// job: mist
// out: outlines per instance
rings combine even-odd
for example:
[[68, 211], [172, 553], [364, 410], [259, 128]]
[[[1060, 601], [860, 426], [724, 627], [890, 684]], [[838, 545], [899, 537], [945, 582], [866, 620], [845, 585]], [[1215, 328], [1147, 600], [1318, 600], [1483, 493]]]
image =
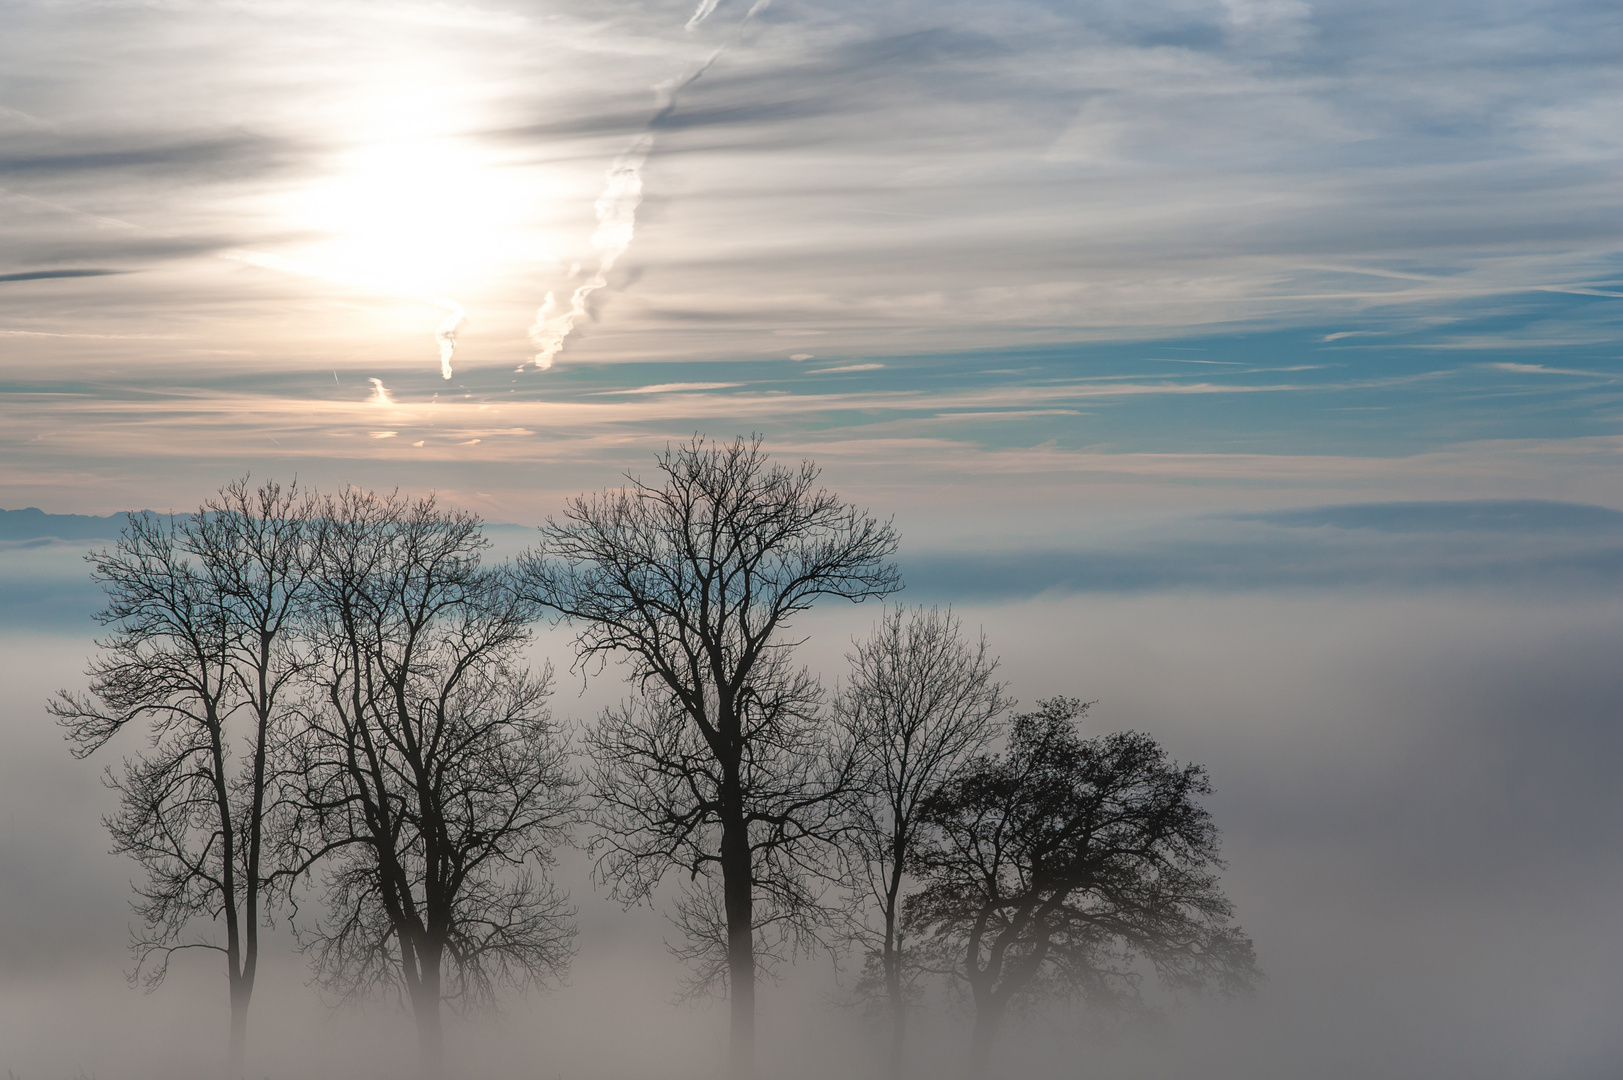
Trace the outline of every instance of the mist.
[[[1021, 704], [1059, 693], [1096, 701], [1086, 733], [1131, 728], [1155, 735], [1174, 757], [1208, 766], [1227, 867], [1222, 879], [1268, 978], [1249, 999], [1157, 999], [1155, 1016], [1114, 1019], [1062, 1002], [1036, 1009], [1003, 1032], [994, 1062], [997, 1075], [1119, 1077], [1611, 1076], [1623, 1067], [1623, 936], [1613, 909], [1623, 881], [1623, 798], [1612, 776], [1623, 745], [1623, 671], [1615, 661], [1623, 620], [1615, 594], [1435, 589], [1185, 590], [1073, 594], [955, 606], [967, 627], [983, 627]], [[162, 988], [147, 994], [125, 982], [130, 864], [110, 855], [98, 818], [116, 808], [94, 761], [73, 761], [42, 705], [56, 688], [81, 686], [89, 635], [9, 631], [0, 650], [1, 718], [10, 748], [0, 767], [0, 1063], [19, 1077], [191, 1077], [217, 1073], [226, 1019], [215, 960], [182, 954]], [[726, 1010], [677, 1000], [682, 970], [663, 945], [677, 933], [656, 909], [624, 909], [593, 886], [584, 854], [571, 852], [558, 871], [578, 911], [577, 953], [564, 986], [505, 999], [499, 1014], [450, 1019], [446, 1047], [454, 1076], [713, 1077], [725, 1062]], [[284, 925], [271, 936], [250, 1023], [250, 1073], [274, 1077], [410, 1075], [410, 1014], [387, 1000], [336, 1007], [309, 980]], [[761, 1074], [773, 1077], [873, 1076], [882, 1072], [883, 1020], [851, 1007], [852, 957], [805, 957], [761, 989]], [[969, 1006], [936, 986], [911, 1039], [916, 1076], [953, 1077], [960, 1070]], [[853, 637], [867, 634], [877, 607], [844, 605], [803, 617], [803, 658], [833, 686]], [[549, 630], [535, 648], [561, 670], [553, 711], [580, 724], [625, 691], [613, 667], [590, 679], [570, 673], [567, 631]]]
[[[229, 1002], [218, 953], [182, 950], [155, 991], [130, 982], [142, 864], [109, 851], [121, 760], [149, 750], [138, 724], [78, 761], [46, 705], [59, 690], [86, 691], [103, 597], [83, 554], [116, 541], [123, 511], [187, 514], [232, 476], [335, 492], [434, 492], [439, 509], [483, 516], [492, 558], [516, 557], [573, 495], [614, 487], [687, 439], [755, 436], [775, 464], [818, 463], [818, 482], [897, 537], [895, 604], [950, 606], [969, 636], [981, 629], [1021, 712], [1059, 695], [1090, 704], [1080, 734], [1138, 731], [1208, 772], [1226, 897], [1265, 977], [1237, 998], [1167, 993], [1145, 978], [1146, 1010], [1123, 1015], [1053, 999], [1007, 1019], [992, 1055], [992, 1077], [1109, 1080], [1580, 1080], [1623, 1077], [1623, 417], [1623, 134], [1616, 102], [1623, 29], [1615, 4], [1188, 0], [850, 3], [846, 0], [227, 2], [15, 0], [0, 32], [0, 787], [0, 1066], [7, 1080], [203, 1080], [227, 1073]], [[444, 1080], [687, 1080], [727, 1074], [729, 1002], [681, 1000], [680, 870], [628, 911], [594, 872], [583, 823], [550, 871], [575, 912], [568, 974], [479, 1014], [446, 1013]], [[326, 912], [319, 878], [265, 932], [248, 1018], [247, 1075], [277, 1080], [421, 1076], [411, 1003], [333, 1000], [294, 935]], [[836, 948], [782, 962], [758, 989], [759, 1080], [886, 1077], [887, 1015], [855, 1002], [864, 956]], [[586, 730], [630, 693], [625, 666], [577, 667], [569, 628], [542, 625], [531, 643], [512, 649], [555, 671], [550, 707], [582, 769]], [[909, 1080], [961, 1080], [976, 1008], [963, 989], [927, 980], [908, 1034]], [[881, 607], [825, 598], [783, 633], [831, 702]]]

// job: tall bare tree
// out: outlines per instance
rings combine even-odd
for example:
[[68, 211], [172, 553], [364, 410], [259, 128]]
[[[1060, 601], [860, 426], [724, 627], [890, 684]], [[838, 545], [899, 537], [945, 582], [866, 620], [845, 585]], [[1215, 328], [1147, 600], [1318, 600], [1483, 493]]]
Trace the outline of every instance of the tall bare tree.
[[[586, 737], [593, 764], [594, 822], [598, 830], [591, 843], [600, 874], [613, 884], [614, 895], [628, 903], [645, 900], [669, 869], [682, 869], [688, 883], [673, 918], [687, 940], [674, 951], [694, 969], [687, 990], [696, 994], [728, 983], [730, 954], [722, 866], [727, 780], [701, 733], [678, 703], [666, 695], [634, 699], [606, 712]], [[823, 902], [827, 882], [837, 873], [836, 839], [849, 832], [844, 803], [854, 786], [856, 759], [850, 742], [837, 739], [822, 715], [820, 688], [805, 670], [791, 670], [782, 653], [763, 659], [740, 709], [742, 751], [736, 783], [749, 852], [755, 968], [766, 973], [773, 963], [824, 942], [831, 911]]]
[[727, 982], [731, 1012], [730, 1063], [735, 1078], [753, 1073], [758, 881], [753, 830], [774, 827], [756, 816], [746, 785], [755, 763], [770, 760], [756, 744], [763, 727], [756, 712], [789, 665], [782, 657], [798, 642], [787, 635], [792, 618], [825, 596], [856, 600], [888, 594], [900, 585], [889, 559], [898, 544], [892, 528], [817, 486], [818, 469], [808, 461], [793, 469], [770, 464], [757, 437], [718, 444], [696, 437], [657, 458], [660, 481], [652, 485], [628, 474], [626, 487], [571, 499], [562, 520], [549, 521], [538, 549], [522, 563], [528, 595], [577, 627], [576, 647], [581, 662], [615, 657], [629, 662], [632, 679], [650, 699], [649, 725], [665, 722], [678, 710], [697, 736], [678, 746], [696, 753], [713, 779], [712, 793], [695, 797], [717, 824], [716, 863], [721, 875], [718, 920], [725, 924]]
[[863, 777], [856, 809], [855, 877], [866, 908], [877, 913], [878, 927], [859, 922], [857, 939], [868, 948], [862, 989], [885, 999], [892, 1025], [890, 1072], [898, 1077], [903, 1071], [907, 1000], [917, 968], [907, 950], [901, 917], [909, 860], [923, 828], [920, 811], [926, 798], [949, 781], [999, 732], [998, 718], [1013, 704], [995, 678], [997, 664], [983, 636], [972, 644], [964, 640], [960, 620], [949, 611], [921, 608], [887, 610], [871, 635], [850, 654], [851, 674], [836, 700], [836, 713], [860, 756]]
[[[278, 888], [301, 867], [271, 858], [271, 821], [277, 809], [270, 750], [286, 720], [291, 684], [307, 661], [297, 633], [312, 568], [306, 497], [269, 481], [254, 490], [243, 479], [229, 484], [190, 517], [133, 515], [114, 549], [87, 557], [109, 600], [99, 619], [114, 629], [89, 669], [91, 696], [63, 692], [50, 705], [80, 757], [88, 756], [132, 723], [146, 727], [151, 749], [129, 759], [108, 781], [121, 795], [121, 810], [106, 820], [117, 851], [133, 856], [148, 874], [135, 906], [146, 928], [135, 940], [136, 975], [152, 987], [162, 981], [173, 953], [188, 949], [219, 950], [227, 961], [230, 1010], [230, 1067], [234, 1075], [243, 1070], [248, 1012], [257, 973], [259, 930]], [[200, 919], [224, 925], [225, 941], [188, 933]]]
[[498, 984], [528, 985], [562, 974], [570, 954], [572, 911], [545, 874], [572, 818], [573, 787], [561, 734], [546, 705], [551, 671], [536, 677], [520, 666], [534, 610], [517, 595], [506, 573], [479, 565], [485, 542], [473, 515], [439, 510], [431, 498], [413, 502], [352, 491], [323, 503], [319, 517], [315, 626], [318, 659], [306, 725], [289, 752], [306, 779], [300, 832], [305, 854], [330, 851], [326, 866], [327, 920], [300, 932], [326, 985], [347, 996], [382, 985], [403, 991], [416, 1020], [423, 1071], [432, 1078], [443, 1071], [441, 1005], [484, 1003]]
[[1232, 906], [1218, 887], [1218, 832], [1197, 798], [1211, 791], [1203, 769], [1171, 762], [1155, 740], [1133, 731], [1083, 739], [1074, 728], [1086, 705], [1069, 698], [1039, 702], [1039, 710], [1015, 717], [1004, 754], [980, 757], [926, 800], [922, 817], [935, 834], [914, 851], [914, 869], [926, 885], [907, 899], [906, 922], [949, 973], [967, 985], [976, 1009], [970, 1056], [972, 1076], [985, 1077], [998, 1027], [1012, 1004], [1046, 994], [1073, 994], [1095, 1004], [1121, 1005], [1138, 999], [1142, 959], [1168, 984], [1233, 992], [1248, 987], [1257, 976], [1252, 943], [1231, 921]]

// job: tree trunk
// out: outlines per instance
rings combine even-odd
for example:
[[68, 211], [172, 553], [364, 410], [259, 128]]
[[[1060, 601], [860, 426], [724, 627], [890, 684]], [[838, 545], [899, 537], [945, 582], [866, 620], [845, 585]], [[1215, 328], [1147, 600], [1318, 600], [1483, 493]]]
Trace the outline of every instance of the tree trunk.
[[728, 933], [727, 952], [731, 1021], [729, 1071], [732, 1080], [752, 1080], [754, 1073], [755, 969], [753, 953], [753, 877], [746, 825], [740, 812], [730, 815], [724, 826], [721, 846], [724, 902]]
[[234, 972], [230, 984], [230, 1037], [228, 1067], [228, 1075], [233, 1078], [245, 1076], [245, 1054], [248, 1011], [253, 987], [250, 979], [236, 976]]
[[886, 990], [892, 1027], [889, 1061], [889, 1074], [892, 1080], [900, 1080], [904, 1071], [904, 1053], [906, 1010], [903, 997], [900, 935], [895, 932], [894, 906], [886, 912], [887, 927], [884, 948], [884, 957]]
[[883, 948], [886, 990], [891, 1012], [892, 1032], [889, 1066], [891, 1080], [901, 1080], [904, 1070], [906, 1007], [903, 995], [902, 970], [902, 936], [898, 926], [899, 907], [906, 847], [905, 837], [899, 830], [891, 854], [890, 878], [884, 899], [885, 934]]
[[991, 1053], [1002, 1015], [1004, 1002], [999, 999], [990, 997], [978, 1003], [971, 1041], [969, 1077], [973, 1080], [984, 1080], [989, 1074], [989, 1065]]
[[904, 1074], [905, 1054], [905, 1014], [899, 1001], [893, 1003], [893, 1022], [889, 1064], [889, 1070], [892, 1080], [901, 1080]]
[[429, 947], [419, 949], [419, 977], [412, 986], [412, 1002], [418, 1037], [420, 1066], [423, 1080], [440, 1080], [444, 1071], [441, 1013], [440, 952]]

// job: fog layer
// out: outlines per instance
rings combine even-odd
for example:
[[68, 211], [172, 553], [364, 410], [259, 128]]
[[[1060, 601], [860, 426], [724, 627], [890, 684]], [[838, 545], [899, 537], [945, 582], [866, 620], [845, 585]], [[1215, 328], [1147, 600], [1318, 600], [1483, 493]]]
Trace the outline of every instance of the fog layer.
[[[1092, 728], [1148, 730], [1177, 757], [1209, 766], [1229, 865], [1223, 882], [1270, 978], [1249, 1001], [1166, 1001], [1159, 1020], [1118, 1023], [1060, 1004], [1009, 1030], [999, 1050], [1004, 1076], [1567, 1077], [1614, 1075], [1623, 1064], [1623, 937], [1613, 910], [1623, 878], [1623, 803], [1610, 768], [1623, 750], [1623, 674], [1615, 660], [1623, 619], [1616, 597], [1320, 591], [1082, 596], [958, 607], [967, 625], [983, 624], [1022, 703], [1060, 692], [1096, 700]], [[72, 762], [42, 707], [55, 687], [77, 685], [89, 640], [7, 632], [0, 655], [8, 752], [0, 766], [0, 1058], [20, 1077], [205, 1075], [223, 1054], [225, 1007], [218, 965], [202, 955], [179, 961], [169, 983], [149, 996], [124, 985], [129, 865], [109, 855], [97, 818], [113, 807], [92, 763]], [[508, 1002], [503, 1016], [454, 1022], [450, 1052], [468, 1075], [588, 1078], [713, 1076], [724, 1057], [725, 1010], [674, 1004], [681, 972], [661, 944], [672, 932], [655, 911], [625, 911], [593, 889], [578, 855], [561, 872], [580, 910], [579, 952], [567, 987]], [[334, 1010], [312, 989], [284, 934], [277, 935], [251, 1019], [250, 1056], [256, 1076], [399, 1075], [409, 1067], [409, 1018], [385, 1003]], [[813, 957], [761, 992], [764, 1073], [781, 1077], [871, 1076], [882, 1061], [882, 1028], [838, 1003], [851, 978]], [[923, 1075], [956, 1076], [966, 1029], [950, 997], [938, 995], [914, 1042]], [[875, 610], [845, 607], [809, 618], [805, 659], [834, 681], [852, 636], [866, 633]], [[619, 691], [612, 668], [585, 692], [566, 674], [554, 708], [584, 721]], [[553, 632], [540, 647], [566, 667], [565, 636]]]

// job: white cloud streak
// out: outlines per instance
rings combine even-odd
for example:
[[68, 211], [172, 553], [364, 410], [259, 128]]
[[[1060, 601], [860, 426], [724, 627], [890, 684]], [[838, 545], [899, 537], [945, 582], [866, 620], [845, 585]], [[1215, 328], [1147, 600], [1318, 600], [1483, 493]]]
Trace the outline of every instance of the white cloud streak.
[[578, 321], [588, 314], [587, 302], [592, 294], [607, 285], [609, 272], [629, 247], [634, 235], [636, 210], [642, 199], [641, 169], [653, 145], [653, 135], [645, 134], [638, 137], [629, 150], [616, 159], [608, 171], [605, 186], [594, 205], [598, 224], [590, 242], [598, 257], [597, 268], [591, 276], [574, 289], [566, 307], [558, 303], [556, 292], [549, 291], [529, 332], [530, 340], [537, 350], [531, 361], [539, 371], [549, 369]]
[[[598, 255], [598, 267], [591, 277], [573, 290], [567, 308], [558, 301], [556, 292], [549, 291], [529, 331], [530, 342], [537, 350], [531, 361], [537, 370], [549, 370], [578, 321], [588, 315], [587, 301], [593, 293], [607, 286], [607, 276], [629, 247], [634, 236], [636, 211], [642, 200], [642, 168], [654, 146], [654, 134], [645, 132], [609, 167], [603, 192], [594, 203], [598, 224], [590, 243]], [[672, 113], [679, 94], [699, 79], [725, 50], [721, 46], [682, 76], [654, 85], [656, 108], [652, 123]], [[692, 32], [715, 10], [720, 0], [702, 0], [684, 29]], [[746, 25], [769, 6], [771, 0], [757, 0], [738, 25], [736, 33], [741, 33]], [[523, 363], [515, 370], [524, 371]]]
[[693, 15], [685, 25], [686, 30], [693, 31], [717, 8], [719, 0], [701, 0]]

